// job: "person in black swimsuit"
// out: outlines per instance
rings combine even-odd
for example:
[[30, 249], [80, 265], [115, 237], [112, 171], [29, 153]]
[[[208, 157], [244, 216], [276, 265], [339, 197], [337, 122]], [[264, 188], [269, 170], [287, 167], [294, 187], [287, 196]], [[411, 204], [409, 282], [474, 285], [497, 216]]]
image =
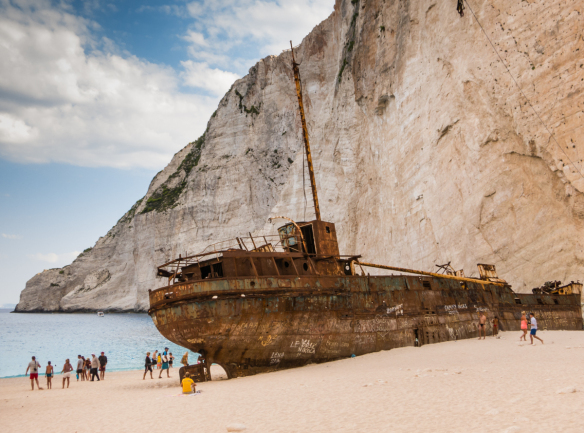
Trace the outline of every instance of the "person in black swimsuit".
[[[479, 341], [481, 338], [484, 339], [486, 338], [486, 322], [487, 318], [484, 312], [481, 312], [479, 318]], [[481, 336], [482, 333], [482, 338]]]
[[152, 379], [153, 379], [152, 366], [152, 361], [150, 357], [150, 352], [147, 352], [145, 360], [145, 369], [143, 377], [143, 380], [145, 380], [146, 375], [149, 370], [151, 378]]

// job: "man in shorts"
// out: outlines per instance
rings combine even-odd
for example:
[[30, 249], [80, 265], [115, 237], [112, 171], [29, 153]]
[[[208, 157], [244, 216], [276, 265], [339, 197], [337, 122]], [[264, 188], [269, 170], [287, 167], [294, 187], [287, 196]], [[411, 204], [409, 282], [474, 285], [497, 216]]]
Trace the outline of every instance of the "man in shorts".
[[40, 387], [38, 379], [38, 370], [41, 366], [40, 365], [36, 360], [35, 356], [32, 356], [32, 361], [30, 362], [29, 363], [25, 373], [25, 375], [27, 375], [30, 369], [30, 372], [31, 387], [34, 392], [34, 384], [36, 380], [37, 388], [40, 390], [44, 389]]
[[[487, 320], [486, 316], [484, 312], [480, 312], [479, 323], [479, 341], [481, 338], [484, 339], [486, 338], [486, 320]], [[481, 336], [482, 333], [482, 338]]]
[[107, 361], [107, 357], [105, 356], [104, 352], [101, 352], [101, 356], [98, 358], [100, 365], [99, 369], [100, 375], [101, 380], [104, 380], [105, 373]]
[[530, 333], [531, 344], [533, 345], [534, 344], [533, 339], [535, 338], [539, 340], [543, 343], [544, 343], [542, 339], [536, 336], [537, 328], [537, 321], [534, 316], [534, 313], [530, 313], [531, 328]]
[[165, 349], [161, 357], [162, 363], [161, 372], [160, 370], [159, 378], [161, 378], [162, 374], [163, 371], [166, 370], [168, 379], [170, 377], [169, 374], [169, 369], [168, 348], [165, 348]]
[[78, 359], [76, 367], [77, 381], [79, 381], [80, 376], [82, 381], [86, 380], [85, 379], [85, 375], [83, 373], [83, 369], [84, 361], [81, 356], [82, 355], [78, 355]]

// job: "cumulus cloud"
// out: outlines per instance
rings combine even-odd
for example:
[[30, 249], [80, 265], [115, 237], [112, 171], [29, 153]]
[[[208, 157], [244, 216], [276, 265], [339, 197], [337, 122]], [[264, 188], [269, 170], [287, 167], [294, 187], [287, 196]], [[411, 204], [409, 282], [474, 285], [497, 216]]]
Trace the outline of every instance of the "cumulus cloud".
[[70, 263], [81, 253], [77, 251], [72, 252], [60, 254], [52, 253], [45, 254], [39, 253], [31, 255], [28, 255], [28, 258], [53, 264], [58, 266], [62, 266]]
[[[292, 2], [285, 0], [204, 0], [187, 3], [187, 11], [194, 20], [193, 28], [185, 38], [191, 42], [191, 55], [196, 59], [204, 58], [210, 50], [204, 47], [213, 47], [211, 54], [216, 56], [222, 51], [230, 54], [229, 58], [246, 57], [233, 50], [244, 47], [249, 56], [249, 46], [257, 47], [255, 54], [260, 57], [272, 54], [276, 55], [288, 48], [290, 39], [297, 44], [319, 23], [325, 19], [333, 12], [334, 0], [299, 0]], [[201, 45], [200, 40], [206, 41], [206, 45]], [[247, 63], [238, 59], [241, 64]]]
[[95, 23], [71, 14], [65, 7], [53, 6], [49, 1], [37, 0], [32, 6], [25, 0], [8, 1], [0, 0], [0, 130], [0, 157], [20, 162], [62, 162], [86, 166], [138, 167], [159, 168], [167, 163], [174, 153], [203, 132], [208, 118], [216, 108], [222, 89], [229, 90], [226, 81], [229, 76], [214, 70], [193, 64], [184, 73], [184, 79], [192, 83], [197, 73], [202, 77], [198, 87], [211, 86], [202, 94], [181, 93], [181, 75], [171, 68], [147, 62], [131, 55], [121, 55], [110, 40], [93, 38]]
[[184, 68], [184, 70], [181, 74], [185, 84], [189, 86], [206, 90], [216, 95], [221, 96], [226, 92], [235, 80], [239, 78], [237, 74], [225, 71], [215, 68], [210, 68], [206, 62], [194, 62], [190, 60], [181, 62], [181, 64]]
[[21, 239], [21, 236], [17, 235], [9, 234], [2, 233], [1, 235], [3, 238], [10, 239]]
[[[94, 21], [74, 15], [72, 7], [65, 2], [53, 2], [49, 0], [0, 0], [0, 131], [0, 158], [26, 163], [59, 162], [85, 166], [140, 167], [159, 169], [168, 163], [173, 154], [202, 133], [220, 98], [238, 77], [244, 74], [258, 58], [286, 49], [291, 38], [297, 44], [316, 25], [332, 12], [335, 0], [300, 0], [293, 2], [282, 0], [206, 0], [139, 8], [142, 13], [164, 13], [192, 21], [187, 32], [176, 35], [189, 45], [179, 69], [146, 61], [123, 51], [108, 39], [95, 37], [100, 26]], [[113, 9], [106, 1], [92, 0], [84, 3], [86, 11]]]

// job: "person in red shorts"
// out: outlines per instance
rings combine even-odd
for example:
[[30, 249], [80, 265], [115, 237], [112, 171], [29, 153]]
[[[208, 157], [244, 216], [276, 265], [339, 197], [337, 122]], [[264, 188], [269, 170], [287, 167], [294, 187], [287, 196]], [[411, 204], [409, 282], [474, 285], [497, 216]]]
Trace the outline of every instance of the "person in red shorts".
[[32, 361], [30, 362], [29, 363], [25, 373], [25, 375], [27, 375], [30, 369], [30, 372], [31, 387], [34, 392], [34, 384], [36, 380], [37, 388], [40, 390], [44, 389], [40, 387], [38, 379], [38, 370], [41, 366], [40, 365], [36, 360], [35, 356], [32, 356]]

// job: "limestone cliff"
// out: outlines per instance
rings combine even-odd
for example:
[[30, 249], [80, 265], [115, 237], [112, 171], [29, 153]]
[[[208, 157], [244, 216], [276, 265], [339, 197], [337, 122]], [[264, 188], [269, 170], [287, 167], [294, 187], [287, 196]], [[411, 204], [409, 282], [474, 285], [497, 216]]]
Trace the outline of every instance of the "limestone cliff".
[[[331, 16], [312, 31], [297, 49], [323, 219], [336, 222], [342, 253], [360, 253], [369, 261], [428, 270], [448, 261], [476, 276], [476, 262], [495, 263], [499, 273], [519, 291], [527, 291], [547, 280], [575, 280], [584, 278], [584, 180], [578, 170], [583, 171], [584, 79], [583, 0], [475, 0], [469, 1], [481, 24], [531, 103], [556, 137], [559, 147], [551, 138], [510, 77], [468, 9], [463, 19], [456, 13], [456, 0], [338, 0]], [[93, 248], [62, 269], [47, 270], [28, 281], [17, 309], [21, 311], [73, 311], [86, 310], [143, 311], [148, 309], [147, 291], [164, 284], [155, 278], [156, 266], [187, 252], [192, 253], [216, 241], [253, 232], [258, 234], [272, 229], [267, 218], [280, 214], [304, 221], [303, 155], [290, 52], [260, 60], [223, 98], [204, 135], [175, 155], [169, 165], [153, 179], [148, 191]], [[306, 220], [314, 216], [308, 206]]]

